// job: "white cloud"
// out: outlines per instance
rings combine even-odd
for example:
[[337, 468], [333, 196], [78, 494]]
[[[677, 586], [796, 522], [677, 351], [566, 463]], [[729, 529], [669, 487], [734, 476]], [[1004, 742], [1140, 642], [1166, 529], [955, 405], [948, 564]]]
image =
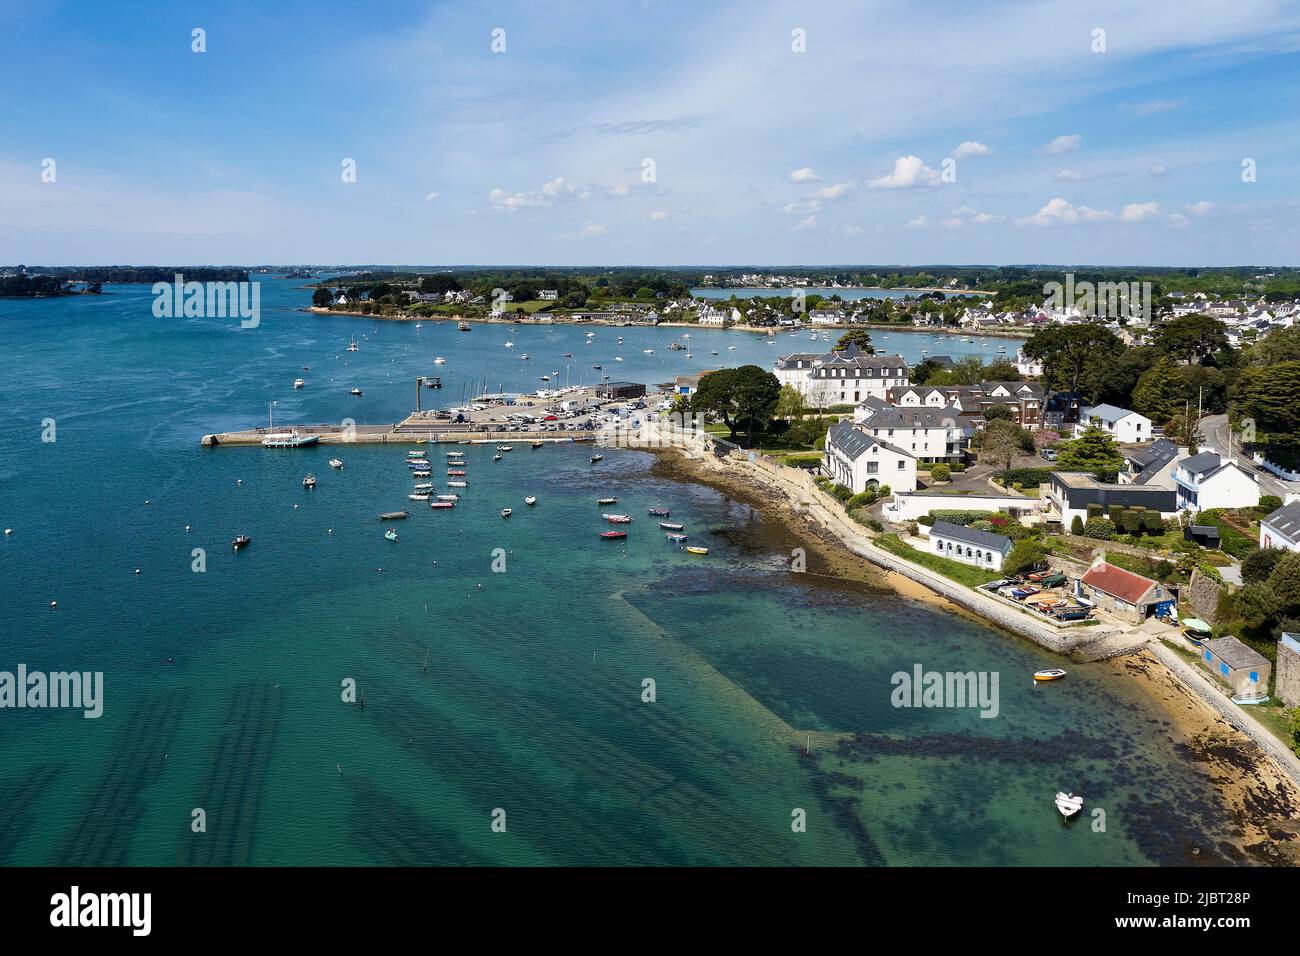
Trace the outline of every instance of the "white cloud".
[[1079, 134], [1060, 135], [1037, 150], [1040, 154], [1055, 155], [1071, 152], [1080, 149], [1083, 137]]
[[607, 233], [607, 229], [604, 225], [588, 222], [579, 230], [578, 236], [583, 238], [603, 236]]
[[1175, 213], [1170, 215], [1169, 220], [1170, 225], [1176, 228], [1184, 228], [1190, 225], [1190, 221], [1187, 217], [1177, 213]]
[[815, 215], [811, 215], [803, 220], [794, 227], [794, 231], [801, 231], [816, 228], [818, 225], [818, 220]]
[[983, 156], [988, 155], [991, 151], [987, 145], [973, 141], [964, 141], [953, 152], [953, 157], [957, 159], [965, 158], [969, 156]]
[[429, 202], [433, 202], [437, 200], [439, 194], [436, 192], [430, 192], [425, 196], [425, 201]]
[[932, 168], [925, 165], [924, 161], [913, 155], [896, 158], [893, 173], [868, 181], [867, 185], [874, 189], [891, 189], [938, 185], [940, 181], [940, 174]]
[[1146, 102], [1133, 104], [1122, 104], [1122, 108], [1139, 116], [1144, 116], [1176, 109], [1181, 105], [1181, 101], [1170, 101], [1158, 99], [1154, 99]]
[[813, 198], [831, 200], [841, 198], [853, 189], [853, 183], [848, 182], [831, 185], [817, 189], [812, 194]]
[[1016, 220], [1017, 225], [1049, 226], [1057, 223], [1072, 224], [1082, 222], [1096, 222], [1114, 218], [1114, 214], [1107, 210], [1100, 210], [1085, 206], [1076, 206], [1063, 198], [1058, 197], [1051, 200], [1036, 213], [1030, 216]]
[[928, 217], [926, 214], [922, 214], [906, 223], [906, 228], [913, 229], [922, 229], [927, 227], [929, 223]]
[[1195, 203], [1189, 203], [1184, 207], [1195, 216], [1203, 216], [1208, 214], [1216, 208], [1213, 202], [1203, 200]]
[[803, 167], [789, 172], [788, 177], [791, 182], [800, 183], [815, 182], [820, 178], [811, 167]]
[[1005, 215], [982, 212], [968, 206], [963, 206], [951, 211], [949, 218], [940, 221], [942, 226], [949, 229], [957, 229], [970, 224], [980, 225], [1001, 222], [1006, 219]]
[[663, 210], [658, 210], [653, 212], [649, 216], [649, 220], [655, 222], [661, 222], [667, 220], [669, 216], [668, 212]]
[[489, 192], [488, 199], [493, 208], [515, 211], [520, 208], [544, 205], [544, 200], [539, 194], [528, 194], [520, 192], [508, 193], [500, 188], [494, 188]]
[[522, 208], [554, 205], [560, 201], [589, 199], [591, 195], [590, 188], [576, 186], [562, 176], [543, 184], [539, 190], [524, 192], [508, 192], [498, 187], [491, 190], [489, 194], [489, 202], [493, 208], [512, 212]]
[[806, 201], [797, 201], [788, 203], [783, 207], [782, 211], [787, 214], [804, 213], [814, 213], [819, 212], [823, 208], [822, 204], [819, 200], [814, 199]]
[[1170, 170], [1167, 166], [1160, 164], [1152, 166], [1148, 171], [1149, 175], [1156, 177], [1162, 177], [1168, 174]]
[[862, 227], [854, 225], [848, 225], [836, 230], [836, 232], [845, 236], [859, 236], [863, 234], [865, 230]]
[[1073, 169], [1062, 169], [1055, 174], [1054, 179], [1058, 181], [1067, 182], [1073, 182], [1082, 181], [1085, 177], [1081, 171]]
[[1123, 209], [1120, 218], [1127, 222], [1137, 222], [1159, 214], [1160, 208], [1158, 204], [1153, 202], [1127, 204]]

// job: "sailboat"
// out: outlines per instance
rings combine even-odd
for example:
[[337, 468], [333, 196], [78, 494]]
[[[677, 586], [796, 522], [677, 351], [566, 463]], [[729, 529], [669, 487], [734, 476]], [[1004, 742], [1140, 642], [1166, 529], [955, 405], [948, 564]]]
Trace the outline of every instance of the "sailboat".
[[1084, 799], [1071, 793], [1059, 792], [1055, 796], [1055, 804], [1062, 816], [1068, 819], [1074, 816], [1082, 809]]
[[355, 336], [352, 336], [349, 345], [345, 351], [352, 352], [359, 352], [359, 347], [355, 339]]

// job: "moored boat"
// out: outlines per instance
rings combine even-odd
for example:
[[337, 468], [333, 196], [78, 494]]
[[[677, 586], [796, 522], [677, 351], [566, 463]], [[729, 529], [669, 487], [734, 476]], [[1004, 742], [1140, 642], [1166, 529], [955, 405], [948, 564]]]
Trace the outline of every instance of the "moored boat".
[[1055, 795], [1055, 804], [1062, 816], [1068, 819], [1077, 814], [1082, 808], [1084, 802], [1082, 796], [1077, 796], [1071, 793], [1059, 792]]
[[1035, 671], [1033, 677], [1035, 681], [1051, 681], [1063, 678], [1067, 673], [1065, 670], [1056, 668]]
[[530, 443], [531, 448], [535, 449], [539, 448], [543, 446], [544, 442], [538, 440]]
[[670, 509], [658, 508], [649, 508], [647, 513], [651, 516], [666, 517], [670, 517]]
[[503, 456], [499, 453], [492, 456], [493, 462], [502, 460]]
[[590, 457], [590, 461], [592, 464], [597, 463], [603, 460], [603, 455], [596, 454]]
[[618, 539], [624, 539], [628, 536], [626, 531], [610, 530], [610, 531], [599, 532], [599, 537], [607, 540]]
[[238, 550], [248, 545], [251, 541], [251, 537], [245, 534], [241, 534], [236, 536], [232, 543], [232, 550]]
[[687, 540], [687, 535], [682, 533], [674, 532], [670, 532], [666, 534], [666, 539], [672, 542], [678, 543]]
[[455, 493], [447, 493], [445, 494], [440, 494], [436, 495], [437, 501], [454, 502], [459, 500], [459, 495]]
[[263, 439], [262, 446], [269, 448], [292, 448], [310, 446], [319, 442], [319, 435], [301, 435], [295, 430], [288, 433], [267, 434]]
[[602, 517], [606, 519], [608, 523], [617, 524], [629, 524], [632, 522], [632, 518], [626, 515], [612, 514], [602, 514]]
[[595, 501], [600, 506], [616, 504], [619, 498], [613, 496], [607, 497], [599, 498]]
[[397, 542], [399, 539], [396, 531], [392, 529], [388, 529], [384, 534], [385, 538], [390, 541]]
[[411, 472], [411, 476], [414, 478], [426, 478], [431, 477], [431, 470], [425, 469], [418, 469]]
[[534, 506], [538, 500], [535, 496], [529, 495], [524, 498], [525, 504], [529, 506]]
[[691, 554], [702, 555], [707, 555], [709, 551], [708, 547], [690, 546], [686, 546], [684, 550]]
[[414, 490], [416, 493], [431, 492], [434, 486], [432, 483], [419, 483], [414, 486]]
[[450, 480], [446, 482], [449, 487], [460, 488], [464, 488], [468, 487], [468, 483], [463, 480]]
[[509, 518], [512, 513], [512, 508], [503, 508], [500, 513], [502, 518]]
[[305, 386], [305, 380], [301, 378], [294, 379], [293, 388], [297, 389], [301, 388]]
[[336, 458], [329, 459], [329, 464], [332, 468], [339, 469], [343, 468], [343, 463], [340, 459]]
[[312, 474], [307, 474], [302, 481], [303, 487], [307, 489], [314, 489], [316, 485], [316, 477]]
[[427, 493], [417, 493], [408, 494], [408, 499], [414, 501], [428, 501], [431, 496]]
[[670, 522], [665, 522], [661, 521], [659, 524], [660, 528], [669, 531], [679, 531], [683, 530], [684, 526], [682, 523]]
[[359, 397], [363, 395], [362, 389], [358, 388], [352, 388], [349, 393], [354, 396], [358, 396]]
[[430, 503], [430, 508], [434, 510], [440, 510], [454, 508], [455, 506], [455, 501], [438, 500]]
[[391, 520], [404, 519], [409, 516], [409, 512], [402, 510], [402, 511], [379, 513], [379, 520]]

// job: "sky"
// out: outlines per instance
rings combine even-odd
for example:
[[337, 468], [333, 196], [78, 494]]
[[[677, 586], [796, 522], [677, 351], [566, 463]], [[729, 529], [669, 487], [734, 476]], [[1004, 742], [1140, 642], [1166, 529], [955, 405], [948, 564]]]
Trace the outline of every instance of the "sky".
[[1277, 0], [902, 0], [495, 2], [18, 3], [0, 0], [0, 264], [246, 264], [791, 265], [852, 264], [1298, 265], [1300, 247], [1300, 3]]

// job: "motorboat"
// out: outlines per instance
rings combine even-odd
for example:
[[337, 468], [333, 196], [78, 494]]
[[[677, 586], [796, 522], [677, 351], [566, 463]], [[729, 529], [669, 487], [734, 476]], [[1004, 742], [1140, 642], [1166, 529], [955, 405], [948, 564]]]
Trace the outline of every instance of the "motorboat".
[[[430, 508], [433, 510], [440, 510], [455, 508], [455, 501], [439, 500], [435, 500], [430, 503]], [[443, 496], [438, 496], [440, 500]]]
[[610, 530], [610, 531], [599, 532], [599, 537], [607, 540], [620, 539], [625, 539], [627, 536], [627, 532], [619, 530]]
[[450, 480], [446, 482], [449, 487], [460, 488], [464, 488], [468, 487], [468, 482], [461, 480]]
[[492, 459], [494, 462], [502, 460], [503, 454], [498, 453], [494, 455], [493, 454]]
[[590, 457], [590, 462], [593, 464], [597, 463], [603, 460], [603, 455], [596, 454]]
[[262, 446], [268, 448], [292, 448], [310, 446], [319, 442], [319, 435], [301, 435], [295, 430], [288, 433], [267, 434], [263, 439]]
[[419, 469], [411, 471], [411, 477], [416, 478], [426, 478], [431, 477], [432, 474], [431, 470], [425, 469]]
[[632, 522], [632, 518], [626, 515], [612, 514], [602, 514], [602, 517], [606, 519], [608, 522], [618, 524], [628, 524]]
[[384, 534], [385, 539], [393, 542], [397, 542], [399, 540], [397, 532], [392, 529], [388, 529]]
[[333, 458], [329, 460], [329, 464], [332, 468], [337, 469], [343, 469], [343, 461], [337, 458]]
[[346, 350], [346, 351], [351, 352], [359, 352], [359, 347], [355, 339], [355, 335], [350, 339], [350, 343]]
[[1057, 792], [1055, 796], [1055, 804], [1062, 816], [1068, 819], [1076, 815], [1082, 808], [1084, 802], [1082, 796], [1077, 796], [1071, 793]]
[[458, 331], [465, 332], [471, 331], [471, 328], [468, 322], [462, 320], [458, 324]]
[[442, 365], [446, 364], [446, 359], [441, 356], [437, 356], [434, 360], [434, 364], [438, 365]]
[[408, 494], [408, 500], [424, 502], [430, 500], [430, 495], [427, 493], [417, 493]]
[[497, 445], [497, 450], [501, 452], [508, 452], [513, 450], [513, 446], [507, 444]]
[[312, 474], [307, 474], [302, 481], [303, 487], [307, 489], [314, 489], [316, 485], [316, 477]]
[[232, 543], [232, 550], [238, 550], [247, 546], [251, 541], [251, 537], [245, 534], [241, 534], [236, 536]]
[[681, 523], [669, 522], [661, 522], [659, 524], [660, 528], [669, 531], [679, 532], [683, 530], [685, 526]]
[[417, 493], [426, 493], [431, 492], [434, 487], [433, 483], [419, 483], [414, 486], [414, 491]]
[[298, 389], [305, 386], [305, 380], [301, 378], [297, 378], [294, 380], [293, 387], [294, 389]]
[[684, 550], [689, 553], [697, 555], [707, 555], [709, 551], [708, 547], [690, 546], [686, 546]]
[[530, 447], [534, 450], [543, 446], [545, 442], [538, 440], [530, 443]]
[[463, 477], [467, 474], [465, 470], [457, 469], [449, 469], [446, 474], [450, 477]]
[[677, 543], [687, 540], [687, 535], [682, 533], [675, 532], [666, 533], [666, 540]]
[[602, 506], [616, 504], [619, 498], [613, 496], [596, 499], [596, 503]]
[[509, 518], [512, 513], [512, 508], [503, 508], [500, 513], [502, 518]]
[[537, 500], [536, 496], [529, 495], [524, 498], [525, 505], [532, 506], [536, 504]]
[[449, 502], [454, 502], [459, 500], [459, 495], [454, 493], [448, 493], [444, 494], [439, 494], [435, 496], [438, 501]]
[[380, 520], [395, 520], [404, 519], [409, 516], [409, 512], [404, 510], [400, 511], [382, 513], [378, 516]]
[[664, 517], [670, 517], [670, 510], [662, 508], [649, 508], [647, 513], [651, 516]]
[[349, 391], [351, 395], [359, 397], [363, 395], [362, 389], [358, 388], [354, 388]]
[[1036, 682], [1058, 680], [1066, 676], [1067, 672], [1065, 670], [1056, 668], [1035, 671], [1033, 677]]

